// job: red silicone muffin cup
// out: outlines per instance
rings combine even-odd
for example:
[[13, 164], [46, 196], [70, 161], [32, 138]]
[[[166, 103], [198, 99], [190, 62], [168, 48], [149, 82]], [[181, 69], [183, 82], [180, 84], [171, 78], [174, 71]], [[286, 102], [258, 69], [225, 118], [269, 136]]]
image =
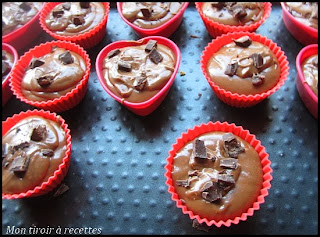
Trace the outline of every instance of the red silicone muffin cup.
[[[10, 98], [12, 96], [12, 92], [10, 88], [9, 83], [11, 75], [11, 71], [10, 71], [6, 78], [2, 81], [2, 106], [4, 106]], [[16, 63], [19, 57], [17, 52], [15, 48], [8, 44], [4, 43], [2, 43], [2, 50], [4, 50], [14, 56], [14, 62], [12, 68]]]
[[119, 13], [121, 18], [131, 27], [133, 28], [137, 35], [141, 38], [149, 36], [157, 36], [170, 37], [180, 25], [183, 19], [184, 10], [185, 11], [189, 4], [189, 2], [185, 2], [180, 11], [172, 18], [171, 19], [160, 26], [152, 29], [146, 29], [139, 27], [136, 25], [132, 23], [125, 18], [122, 13], [122, 2], [117, 2], [117, 9]]
[[39, 36], [42, 31], [42, 29], [39, 23], [39, 18], [41, 10], [41, 8], [39, 11], [31, 20], [21, 27], [10, 33], [6, 35], [2, 36], [2, 41], [3, 43], [7, 43], [14, 47], [18, 51], [29, 45], [34, 40]]
[[[153, 112], [161, 103], [167, 95], [172, 84], [178, 71], [181, 59], [181, 54], [180, 50], [176, 44], [172, 41], [164, 37], [158, 36], [149, 36], [141, 39], [137, 41], [131, 41], [127, 40], [114, 42], [108, 45], [100, 51], [97, 57], [96, 64], [96, 70], [98, 78], [101, 84], [104, 89], [110, 96], [133, 112], [141, 116], [145, 116]], [[176, 57], [176, 63], [175, 68], [170, 78], [166, 84], [158, 93], [148, 100], [143, 102], [137, 103], [129, 102], [124, 100], [120, 97], [114, 94], [108, 87], [103, 75], [103, 61], [104, 59], [110, 51], [115, 49], [120, 48], [131, 46], [135, 46], [145, 44], [151, 39], [156, 40], [159, 44], [163, 44], [171, 49]]]
[[33, 197], [43, 195], [51, 191], [59, 185], [62, 181], [66, 175], [69, 169], [70, 164], [71, 150], [71, 137], [69, 128], [65, 121], [61, 116], [51, 112], [42, 110], [38, 110], [30, 110], [16, 114], [2, 122], [2, 137], [8, 132], [8, 130], [21, 120], [27, 117], [37, 115], [42, 117], [56, 122], [61, 125], [61, 126], [65, 132], [66, 136], [66, 151], [61, 163], [58, 168], [54, 173], [46, 182], [44, 182], [33, 189], [23, 193], [12, 194], [8, 194], [2, 193], [2, 199], [18, 199], [22, 198]]
[[261, 26], [266, 19], [270, 16], [272, 3], [268, 2], [264, 2], [264, 13], [262, 17], [259, 21], [249, 25], [243, 26], [234, 26], [226, 25], [216, 22], [204, 15], [201, 9], [203, 2], [195, 2], [195, 4], [196, 8], [202, 19], [207, 30], [211, 37], [216, 38], [216, 37], [226, 33], [244, 31], [253, 32], [257, 30], [257, 28]]
[[318, 98], [317, 96], [312, 90], [306, 81], [303, 72], [302, 67], [301, 67], [304, 60], [313, 55], [319, 54], [318, 53], [318, 44], [313, 44], [305, 47], [301, 50], [297, 56], [296, 61], [297, 74], [296, 85], [299, 94], [302, 100], [307, 108], [314, 117], [318, 119]]
[[[223, 225], [228, 227], [232, 224], [237, 224], [241, 221], [247, 220], [247, 217], [253, 215], [255, 210], [259, 210], [261, 204], [265, 202], [265, 198], [268, 194], [268, 190], [271, 186], [272, 175], [271, 162], [268, 158], [269, 156], [266, 152], [260, 141], [256, 139], [255, 135], [250, 134], [248, 130], [243, 129], [241, 126], [237, 126], [233, 123], [230, 124], [226, 122], [222, 123], [218, 121], [214, 123], [210, 121], [209, 123], [196, 126], [192, 129], [188, 129], [186, 133], [182, 133], [181, 137], [177, 139], [175, 144], [173, 144], [168, 156], [166, 160], [165, 170], [166, 184], [168, 187], [168, 191], [171, 195], [171, 199], [176, 202], [176, 206], [182, 209], [182, 212], [189, 215], [190, 219], [196, 219], [200, 223], [204, 223], [208, 226], [216, 225], [214, 226], [219, 227]], [[190, 141], [194, 140], [197, 136], [214, 131], [231, 132], [237, 136], [243, 139], [251, 145], [257, 152], [261, 158], [261, 162], [263, 174], [263, 179], [262, 188], [259, 195], [256, 200], [246, 212], [241, 214], [241, 216], [238, 216], [233, 219], [229, 219], [225, 221], [218, 221], [200, 217], [200, 216], [193, 213], [193, 211], [188, 209], [179, 198], [177, 194], [173, 185], [172, 174], [171, 174], [173, 167], [173, 160], [175, 155], [184, 145]]]
[[[206, 46], [202, 53], [201, 60], [201, 68], [204, 75], [210, 86], [218, 98], [228, 105], [236, 107], [249, 107], [257, 104], [272, 94], [280, 88], [284, 83], [287, 78], [289, 71], [289, 64], [287, 58], [284, 53], [279, 46], [275, 43], [263, 36], [254, 33], [246, 32], [236, 32], [234, 33], [229, 33], [218, 37]], [[227, 91], [214, 83], [210, 78], [206, 68], [208, 62], [212, 55], [216, 52], [223, 46], [234, 41], [232, 40], [246, 35], [248, 36], [254, 41], [259, 42], [269, 47], [272, 52], [274, 53], [278, 60], [280, 67], [280, 77], [278, 83], [271, 89], [263, 93], [257, 94], [247, 95], [235, 93], [231, 93], [230, 91]]]
[[52, 31], [48, 29], [48, 28], [45, 23], [45, 19], [46, 17], [54, 7], [63, 2], [48, 2], [50, 3], [46, 3], [42, 10], [40, 14], [40, 22], [41, 26], [45, 32], [47, 32], [49, 35], [58, 40], [69, 41], [78, 44], [85, 49], [93, 47], [99, 43], [103, 38], [105, 36], [108, 17], [110, 9], [110, 5], [109, 2], [103, 2], [103, 4], [105, 8], [105, 14], [101, 22], [96, 26], [92, 29], [86, 32], [82, 33], [78, 35], [71, 36], [67, 36], [59, 35]]
[[315, 44], [319, 43], [318, 42], [318, 30], [304, 24], [296, 19], [287, 9], [285, 2], [281, 2], [281, 3], [283, 18], [282, 18], [285, 25], [288, 30], [294, 37], [297, 40], [304, 45]]
[[[78, 104], [82, 100], [86, 93], [88, 86], [89, 77], [90, 71], [91, 66], [90, 59], [86, 51], [78, 45], [70, 42], [62, 41], [53, 41], [44, 43], [31, 49], [22, 56], [20, 58], [12, 70], [11, 75], [10, 82], [10, 86], [13, 93], [17, 98], [23, 102], [38, 108], [48, 110], [55, 112], [60, 112], [68, 110], [72, 108]], [[85, 73], [83, 77], [76, 87], [65, 95], [55, 99], [46, 101], [33, 101], [28, 99], [23, 96], [21, 89], [21, 84], [25, 71], [33, 57], [40, 57], [46, 54], [51, 52], [52, 46], [56, 46], [67, 49], [78, 54], [83, 57], [86, 63], [86, 69]]]

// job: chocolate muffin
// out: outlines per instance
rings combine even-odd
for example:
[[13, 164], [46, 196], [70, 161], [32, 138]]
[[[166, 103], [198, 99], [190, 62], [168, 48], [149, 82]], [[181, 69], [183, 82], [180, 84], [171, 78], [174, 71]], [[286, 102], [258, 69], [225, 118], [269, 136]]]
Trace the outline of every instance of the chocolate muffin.
[[305, 59], [302, 64], [302, 68], [304, 77], [306, 82], [310, 87], [314, 93], [318, 96], [318, 54], [314, 55], [313, 55]]
[[304, 24], [315, 29], [318, 29], [318, 2], [285, 2], [287, 9], [293, 17], [294, 17], [299, 21]]

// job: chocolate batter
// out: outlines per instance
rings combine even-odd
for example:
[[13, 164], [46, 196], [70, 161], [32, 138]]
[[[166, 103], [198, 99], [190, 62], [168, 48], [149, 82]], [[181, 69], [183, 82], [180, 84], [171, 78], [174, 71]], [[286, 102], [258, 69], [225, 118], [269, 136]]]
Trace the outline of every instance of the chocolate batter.
[[2, 138], [2, 193], [11, 194], [25, 192], [34, 188], [47, 180], [58, 168], [61, 163], [66, 151], [66, 136], [64, 131], [59, 124], [51, 120], [46, 119], [39, 116], [30, 116], [20, 121], [9, 130]]
[[124, 17], [131, 22], [136, 25], [142, 28], [149, 29], [155, 28], [160, 26], [175, 16], [179, 11], [182, 7], [184, 3], [180, 2], [124, 2], [122, 6], [122, 12]]
[[318, 96], [318, 55], [316, 54], [317, 55], [313, 55], [304, 60], [302, 64], [302, 68], [305, 79], [305, 80], [315, 94]]
[[76, 87], [85, 74], [86, 66], [85, 60], [78, 54], [62, 48], [53, 47], [52, 52], [45, 55], [39, 58], [35, 58], [31, 61], [28, 69], [22, 79], [21, 88], [23, 95], [28, 99], [34, 101], [43, 101], [52, 100], [60, 97], [66, 94]]
[[286, 5], [289, 12], [299, 21], [306, 25], [311, 27], [315, 29], [318, 29], [318, 2], [286, 2]]
[[[242, 214], [248, 210], [256, 200], [262, 187], [263, 175], [260, 158], [258, 154], [251, 145], [239, 137], [229, 133], [217, 131], [203, 134], [197, 137], [194, 141], [190, 141], [176, 153], [173, 162], [172, 174], [173, 184], [176, 192], [187, 208], [197, 214], [202, 218], [206, 218], [217, 221], [231, 219]], [[197, 139], [204, 142], [207, 159], [199, 156], [195, 150]], [[223, 141], [230, 135], [235, 139], [230, 142], [237, 146], [237, 153], [229, 152], [236, 150], [230, 148], [226, 149], [226, 143]], [[212, 184], [218, 185], [221, 192], [213, 192], [216, 190]], [[236, 160], [236, 163], [224, 161]], [[218, 181], [220, 179], [224, 179], [224, 182]], [[221, 195], [217, 199], [217, 193]], [[183, 181], [190, 180], [187, 182]]]

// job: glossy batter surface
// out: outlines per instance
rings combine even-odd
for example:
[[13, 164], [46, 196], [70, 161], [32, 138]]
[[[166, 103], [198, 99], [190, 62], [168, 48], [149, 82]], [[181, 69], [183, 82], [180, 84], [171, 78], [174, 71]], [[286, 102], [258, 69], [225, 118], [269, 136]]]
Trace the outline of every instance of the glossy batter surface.
[[312, 55], [303, 61], [302, 66], [303, 73], [305, 78], [305, 80], [315, 94], [318, 96], [318, 55]]

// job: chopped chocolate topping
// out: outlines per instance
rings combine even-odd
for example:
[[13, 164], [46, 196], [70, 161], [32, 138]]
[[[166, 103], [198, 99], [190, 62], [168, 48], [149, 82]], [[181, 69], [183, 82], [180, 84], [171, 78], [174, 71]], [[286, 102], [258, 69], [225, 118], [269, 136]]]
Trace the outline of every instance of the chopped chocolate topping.
[[38, 84], [43, 88], [45, 88], [49, 86], [50, 86], [50, 85], [53, 81], [54, 77], [49, 75], [45, 75], [47, 76], [43, 76], [37, 79]]
[[220, 188], [217, 182], [214, 182], [208, 189], [202, 192], [202, 194], [201, 194], [203, 199], [209, 202], [214, 202], [220, 200], [222, 197], [222, 193]]
[[228, 184], [228, 185], [232, 184], [236, 183], [235, 182], [234, 178], [232, 174], [228, 174], [224, 173], [225, 174], [218, 174], [218, 181], [221, 182]]
[[163, 58], [161, 54], [154, 48], [153, 48], [149, 54], [149, 57], [153, 63], [154, 62], [156, 64], [157, 64], [163, 60]]
[[62, 8], [66, 10], [70, 10], [71, 6], [71, 3], [70, 2], [66, 2], [62, 4]]
[[235, 40], [233, 40], [235, 44], [241, 47], [244, 47], [245, 48], [251, 45], [252, 41], [250, 37], [248, 36], [245, 36], [241, 37]]
[[30, 143], [28, 142], [23, 142], [19, 144], [14, 146], [13, 148], [15, 151], [22, 150], [25, 148], [26, 148], [30, 146]]
[[19, 172], [18, 173], [27, 171], [29, 164], [30, 159], [25, 152], [21, 152], [20, 154], [16, 156], [12, 162], [10, 167], [10, 171], [17, 172]]
[[90, 7], [90, 2], [80, 2], [80, 6], [81, 8], [85, 8], [86, 9]]
[[145, 76], [140, 76], [136, 77], [134, 84], [135, 89], [139, 91], [142, 91], [144, 88], [147, 81], [147, 77]]
[[145, 19], [146, 17], [146, 19], [150, 18], [152, 12], [151, 11], [149, 8], [143, 8], [141, 9], [140, 9]]
[[157, 41], [155, 40], [149, 40], [145, 48], [146, 53], [147, 52], [150, 52], [152, 49], [157, 47]]
[[263, 84], [265, 80], [265, 76], [260, 74], [255, 74], [254, 76], [253, 74], [252, 80], [252, 84], [255, 86], [259, 86]]
[[54, 154], [53, 150], [49, 149], [42, 149], [41, 151], [43, 156], [50, 157], [52, 157]]
[[56, 18], [59, 18], [63, 16], [64, 12], [63, 10], [55, 10], [57, 11], [52, 11], [52, 16]]
[[226, 69], [224, 73], [229, 76], [231, 76], [235, 75], [238, 67], [238, 62], [233, 62], [235, 63], [230, 63], [228, 64]]
[[205, 223], [200, 223], [196, 220], [198, 219], [193, 219], [192, 223], [192, 227], [198, 230], [202, 231], [209, 232], [210, 228], [210, 226], [209, 226]]
[[242, 6], [237, 6], [237, 7], [233, 9], [233, 13], [234, 17], [238, 19], [240, 22], [246, 15], [247, 17], [247, 12], [245, 10]]
[[83, 25], [85, 22], [84, 17], [80, 16], [76, 16], [72, 18], [72, 21], [74, 25], [78, 26], [79, 25]]
[[194, 142], [193, 150], [194, 154], [194, 157], [200, 159], [207, 159], [207, 153], [206, 148], [204, 142], [204, 141], [197, 139]]
[[258, 69], [262, 67], [263, 65], [263, 56], [262, 58], [261, 54], [257, 53], [252, 54], [249, 58], [252, 58], [253, 60], [253, 62], [254, 66]]
[[124, 71], [126, 72], [130, 72], [132, 68], [131, 65], [131, 63], [120, 60], [118, 63], [118, 70]]
[[179, 186], [186, 187], [186, 188], [190, 186], [190, 180], [188, 179], [186, 180], [176, 180], [176, 184]]
[[65, 52], [59, 55], [59, 59], [62, 63], [66, 65], [66, 64], [70, 64], [74, 62], [74, 60], [70, 52], [68, 51]]
[[115, 50], [111, 50], [107, 55], [108, 58], [111, 58], [117, 55], [121, 52], [120, 49], [113, 49]]
[[19, 7], [25, 11], [27, 12], [31, 10], [31, 6], [27, 3], [24, 2], [20, 4]]
[[46, 126], [44, 125], [40, 125], [36, 127], [35, 127], [32, 132], [31, 136], [31, 140], [34, 141], [40, 141], [44, 139], [46, 137], [47, 133]]
[[197, 176], [199, 174], [199, 170], [189, 170], [188, 172], [188, 176], [192, 177], [193, 176]]
[[41, 60], [36, 58], [32, 58], [31, 62], [30, 62], [28, 67], [29, 69], [33, 69], [40, 66], [44, 64], [45, 62]]
[[238, 154], [239, 154], [245, 151], [243, 147], [241, 145], [237, 140], [233, 133], [227, 133], [223, 135], [224, 144], [224, 148], [228, 154], [231, 158], [237, 158]]
[[224, 168], [227, 168], [236, 169], [238, 165], [238, 160], [233, 158], [223, 158], [225, 159], [221, 159], [220, 162], [220, 166]]
[[212, 1], [211, 6], [219, 9], [219, 10], [223, 8], [225, 6], [225, 2], [213, 2]]

